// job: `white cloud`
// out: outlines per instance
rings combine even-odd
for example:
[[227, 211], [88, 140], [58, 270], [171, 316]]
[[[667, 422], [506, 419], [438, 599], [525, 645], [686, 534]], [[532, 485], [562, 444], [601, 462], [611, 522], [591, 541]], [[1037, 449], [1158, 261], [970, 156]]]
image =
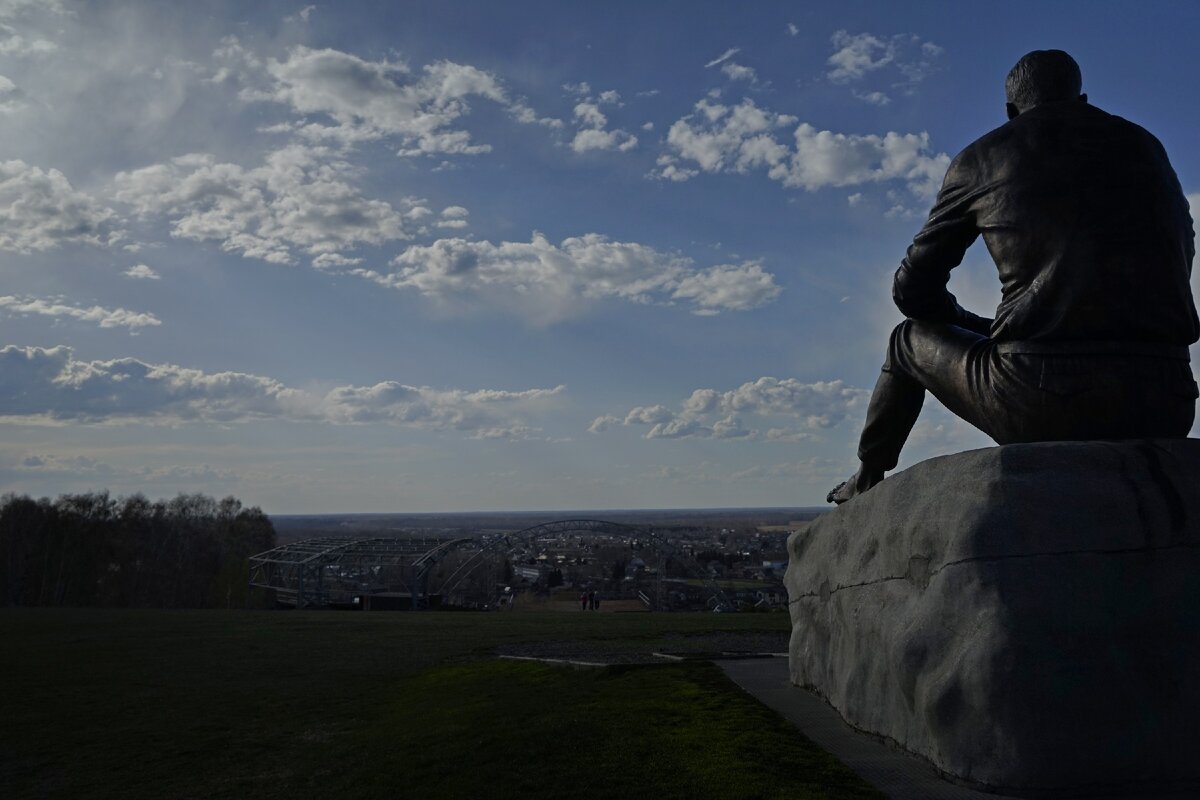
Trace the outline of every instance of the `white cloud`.
[[64, 317], [97, 324], [102, 328], [124, 327], [134, 331], [140, 328], [161, 325], [161, 322], [154, 314], [130, 311], [123, 308], [109, 309], [99, 306], [84, 307], [66, 304], [62, 302], [35, 298], [22, 298], [11, 296], [0, 296], [0, 308], [10, 314]]
[[[761, 439], [779, 442], [795, 442], [813, 437], [810, 431], [831, 428], [862, 412], [869, 397], [868, 391], [848, 386], [839, 380], [804, 384], [798, 380], [763, 377], [730, 390], [697, 389], [680, 404], [680, 410], [676, 412], [663, 405], [641, 406], [631, 409], [620, 421], [624, 426], [643, 425], [651, 427], [643, 436], [648, 439], [679, 438]], [[766, 419], [789, 418], [800, 421], [807, 430], [789, 426], [770, 427], [765, 433], [745, 427], [741, 418], [748, 415]], [[594, 421], [591, 430], [599, 434], [615, 425], [619, 417], [603, 416]]]
[[24, 94], [16, 85], [13, 81], [5, 76], [0, 75], [0, 114], [10, 114], [15, 113], [25, 107]]
[[880, 91], [862, 92], [854, 91], [852, 93], [855, 98], [867, 103], [881, 107], [890, 104], [891, 98], [885, 93]]
[[799, 34], [800, 30], [794, 23], [790, 22], [786, 25], [786, 30], [789, 35], [794, 37]]
[[69, 456], [50, 453], [33, 453], [23, 457], [9, 469], [23, 478], [53, 478], [74, 477], [95, 479], [107, 481], [122, 480], [131, 482], [140, 487], [145, 485], [180, 484], [191, 485], [221, 483], [227, 485], [244, 480], [245, 475], [229, 470], [215, 468], [207, 464], [193, 465], [173, 464], [158, 466], [121, 467], [84, 455]]
[[734, 481], [747, 480], [758, 482], [764, 479], [795, 481], [806, 483], [844, 478], [849, 465], [822, 457], [814, 457], [803, 461], [777, 463], [770, 466], [757, 466], [735, 472], [729, 478]]
[[331, 268], [356, 266], [362, 263], [363, 259], [358, 257], [349, 257], [334, 253], [323, 253], [312, 259], [312, 266], [318, 269], [327, 269]]
[[675, 182], [683, 182], [699, 174], [699, 170], [693, 169], [680, 165], [679, 159], [670, 155], [661, 155], [656, 160], [656, 169], [647, 174], [647, 177]]
[[362, 244], [377, 245], [410, 237], [408, 225], [429, 212], [414, 199], [405, 199], [403, 211], [382, 200], [366, 199], [352, 183], [362, 172], [324, 148], [290, 145], [267, 155], [264, 165], [249, 170], [237, 164], [221, 163], [208, 154], [191, 154], [163, 163], [115, 175], [116, 200], [129, 204], [142, 216], [165, 214], [171, 219], [172, 236], [199, 241], [218, 241], [224, 250], [276, 263], [295, 263], [297, 250], [314, 257], [316, 266], [328, 264], [333, 256]]
[[302, 22], [307, 22], [314, 11], [316, 10], [317, 6], [313, 5], [308, 5], [299, 10], [294, 17], [288, 16], [284, 19], [291, 21], [298, 19]]
[[652, 425], [669, 421], [675, 418], [674, 412], [662, 405], [656, 405], [645, 407], [635, 407], [626, 414], [623, 424], [627, 425], [638, 424], [648, 424]]
[[58, 19], [69, 13], [61, 0], [4, 0], [0, 5], [0, 55], [18, 57], [47, 54], [56, 50], [58, 45], [44, 36], [51, 35]]
[[906, 181], [910, 190], [919, 197], [931, 197], [936, 193], [950, 163], [947, 154], [931, 154], [928, 133], [904, 134], [889, 131], [884, 136], [834, 133], [830, 131], [820, 131], [805, 123], [795, 130], [795, 150], [785, 168], [774, 172], [786, 185], [813, 190], [827, 186], [850, 186], [898, 179]]
[[622, 420], [614, 416], [608, 415], [604, 415], [593, 420], [587, 431], [593, 433], [601, 433], [605, 431], [610, 427], [614, 425], [621, 424]]
[[445, 229], [460, 229], [468, 227], [469, 223], [468, 220], [469, 212], [465, 207], [459, 206], [451, 206], [446, 208], [441, 212], [439, 221], [436, 224], [437, 227]]
[[740, 52], [740, 48], [730, 48], [721, 55], [705, 64], [704, 67], [709, 68], [722, 64]]
[[454, 431], [480, 438], [521, 438], [537, 430], [522, 422], [522, 417], [545, 409], [566, 387], [518, 391], [438, 389], [389, 381], [369, 386], [340, 386], [323, 395], [290, 388], [271, 378], [236, 372], [210, 373], [169, 364], [152, 364], [129, 358], [101, 361], [76, 361], [70, 348], [0, 347], [0, 420], [28, 423], [120, 423], [174, 424], [184, 422], [236, 423], [262, 419], [339, 424], [382, 424], [438, 431]]
[[562, 121], [540, 117], [521, 100], [513, 98], [500, 80], [491, 73], [469, 65], [443, 60], [427, 65], [415, 72], [402, 62], [371, 61], [332, 48], [292, 47], [285, 59], [260, 61], [234, 40], [228, 40], [216, 53], [234, 64], [217, 73], [213, 80], [222, 80], [236, 74], [248, 84], [240, 93], [245, 100], [279, 102], [305, 118], [324, 117], [333, 122], [311, 121], [294, 127], [299, 135], [315, 140], [329, 139], [346, 144], [389, 137], [399, 141], [398, 155], [473, 154], [488, 152], [491, 145], [474, 143], [468, 132], [453, 126], [470, 112], [469, 100], [483, 99], [504, 107], [516, 122], [557, 127]]
[[734, 107], [700, 100], [693, 113], [671, 124], [667, 140], [672, 152], [660, 158], [653, 176], [676, 181], [689, 179], [697, 171], [679, 165], [689, 161], [705, 172], [748, 172], [758, 168], [787, 187], [814, 190], [832, 186], [849, 186], [903, 179], [913, 193], [923, 198], [935, 195], [949, 162], [948, 155], [931, 153], [928, 134], [902, 134], [888, 131], [884, 136], [835, 133], [802, 122], [793, 132], [791, 147], [776, 139], [775, 130], [795, 124], [796, 118], [763, 109], [747, 98]]
[[894, 44], [868, 33], [852, 35], [844, 30], [838, 30], [833, 35], [831, 40], [836, 50], [826, 62], [832, 67], [827, 76], [834, 82], [846, 82], [859, 79], [868, 73], [882, 68], [892, 62], [896, 56]]
[[869, 74], [892, 67], [898, 75], [892, 85], [909, 90], [928, 76], [936, 67], [934, 61], [945, 51], [933, 42], [924, 42], [915, 34], [901, 34], [889, 37], [878, 36], [870, 33], [851, 34], [844, 30], [839, 30], [830, 38], [835, 51], [826, 62], [831, 68], [827, 74], [831, 82], [844, 84], [859, 81]]
[[732, 61], [733, 56], [740, 52], [740, 48], [730, 48], [721, 55], [705, 64], [705, 69], [719, 66], [722, 73], [729, 79], [733, 81], [744, 81], [754, 86], [758, 85], [757, 73], [754, 69]]
[[733, 439], [746, 438], [752, 436], [753, 432], [743, 426], [741, 418], [735, 415], [730, 415], [715, 422], [712, 427], [712, 434], [713, 438], [724, 439]]
[[44, 170], [20, 160], [0, 161], [0, 249], [25, 253], [53, 248], [65, 241], [101, 245], [114, 240], [119, 235], [114, 229], [115, 213], [88, 195], [74, 189], [63, 173], [55, 169]]
[[535, 322], [550, 323], [565, 318], [589, 301], [613, 298], [639, 303], [689, 302], [697, 311], [747, 310], [773, 301], [782, 291], [756, 261], [697, 270], [690, 259], [633, 242], [616, 242], [596, 233], [566, 239], [557, 246], [536, 232], [529, 243], [473, 241], [460, 238], [439, 240], [431, 244], [411, 246], [391, 262], [397, 270], [386, 275], [372, 270], [357, 270], [353, 273], [391, 288], [416, 291], [435, 300], [493, 306], [516, 312]]
[[563, 393], [565, 387], [560, 385], [551, 389], [533, 389], [515, 392], [496, 390], [438, 390], [427, 387], [416, 387], [390, 381], [367, 387], [342, 387], [331, 391], [322, 399], [321, 408], [326, 419], [336, 423], [385, 423], [435, 430], [453, 430], [469, 434], [476, 438], [524, 438], [537, 430], [515, 420], [504, 418], [500, 412], [531, 411], [544, 408], [547, 402]]
[[760, 306], [777, 298], [782, 289], [774, 283], [774, 276], [764, 271], [758, 262], [746, 262], [739, 265], [728, 265], [715, 267], [694, 273], [681, 279], [671, 296], [675, 299], [690, 300], [697, 305], [697, 313], [722, 309], [747, 310]]
[[668, 132], [668, 144], [678, 158], [695, 162], [700, 169], [709, 172], [729, 171], [744, 172], [753, 167], [778, 164], [786, 160], [788, 149], [772, 138], [771, 131], [796, 123], [795, 117], [779, 114], [757, 107], [751, 99], [745, 99], [739, 105], [731, 107], [702, 100], [695, 105], [695, 113], [674, 122]]
[[137, 264], [126, 270], [122, 273], [125, 277], [133, 279], [138, 279], [159, 280], [161, 277], [154, 269], [144, 264]]
[[[636, 146], [638, 142], [637, 137], [621, 129], [606, 129], [608, 121], [607, 116], [601, 111], [598, 103], [589, 101], [577, 103], [573, 112], [578, 129], [572, 141], [571, 147], [577, 154], [593, 150], [610, 150], [614, 149], [624, 152]], [[607, 95], [617, 94], [606, 92], [601, 95], [601, 101]]]
[[769, 441], [789, 443], [794, 443], [812, 439], [813, 435], [809, 432], [794, 428], [778, 427], [774, 427], [768, 429], [765, 433], [765, 439]]
[[732, 62], [728, 62], [722, 65], [721, 70], [730, 80], [739, 81], [745, 81], [753, 84], [757, 84], [757, 73], [753, 68]]

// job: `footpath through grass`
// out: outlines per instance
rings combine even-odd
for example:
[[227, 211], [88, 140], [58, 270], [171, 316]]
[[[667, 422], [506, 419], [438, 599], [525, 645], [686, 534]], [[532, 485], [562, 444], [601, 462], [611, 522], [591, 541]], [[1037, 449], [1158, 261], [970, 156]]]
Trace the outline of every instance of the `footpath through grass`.
[[632, 615], [274, 612], [199, 612], [18, 610], [0, 613], [0, 797], [205, 798], [406, 798], [860, 798], [880, 796], [705, 662], [578, 671], [489, 658], [496, 646], [567, 640], [596, 640], [598, 648], [670, 649], [684, 635], [716, 631], [761, 632], [787, 626], [783, 615], [638, 614]]

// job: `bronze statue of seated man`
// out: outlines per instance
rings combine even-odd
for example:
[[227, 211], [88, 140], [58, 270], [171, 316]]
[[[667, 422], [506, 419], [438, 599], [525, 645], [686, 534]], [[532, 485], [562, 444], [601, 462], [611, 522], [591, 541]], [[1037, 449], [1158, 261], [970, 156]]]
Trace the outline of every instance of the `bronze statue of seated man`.
[[[1195, 239], [1188, 204], [1161, 143], [1142, 127], [1088, 104], [1077, 63], [1064, 51], [1031, 51], [1014, 66], [1006, 80], [1008, 122], [972, 143], [953, 159], [932, 211], [894, 276], [893, 298], [907, 319], [892, 332], [883, 368], [870, 400], [858, 451], [860, 469], [828, 495], [829, 502], [842, 503], [874, 486], [895, 466], [928, 390], [953, 412], [1002, 444], [1060, 440], [1114, 440], [1151, 437], [1186, 438], [1193, 422], [1197, 392], [1187, 348], [1200, 337], [1200, 327], [1189, 284]], [[947, 289], [948, 276], [980, 234], [998, 269], [1003, 295], [993, 321], [965, 311]]]

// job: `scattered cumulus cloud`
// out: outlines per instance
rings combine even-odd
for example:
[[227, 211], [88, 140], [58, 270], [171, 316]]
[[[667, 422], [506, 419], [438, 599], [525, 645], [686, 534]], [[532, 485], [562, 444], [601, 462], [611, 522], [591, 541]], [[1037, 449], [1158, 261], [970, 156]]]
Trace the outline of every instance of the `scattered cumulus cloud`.
[[[830, 69], [826, 75], [832, 83], [847, 84], [860, 81], [870, 76], [890, 76], [890, 87], [909, 92], [937, 68], [936, 61], [944, 49], [913, 34], [903, 34], [887, 37], [865, 32], [851, 35], [847, 30], [837, 30], [830, 39], [835, 52], [826, 60]], [[865, 101], [883, 105], [877, 100], [868, 99], [884, 94], [878, 91], [863, 93], [854, 92], [854, 96]]]
[[[848, 386], [839, 380], [804, 384], [798, 380], [763, 377], [730, 390], [697, 389], [674, 410], [661, 404], [634, 407], [622, 417], [607, 415], [594, 419], [589, 430], [594, 433], [602, 433], [616, 426], [648, 426], [643, 439], [709, 438], [714, 439], [764, 439], [768, 441], [793, 442], [811, 438], [813, 431], [834, 427], [863, 410], [869, 396], [869, 391]], [[763, 431], [746, 427], [742, 419], [748, 416], [764, 418], [793, 418], [803, 426], [775, 426]]]
[[738, 81], [745, 81], [755, 86], [758, 82], [757, 73], [753, 68], [732, 62], [729, 62], [722, 65], [721, 69], [722, 73], [731, 80]]
[[730, 60], [741, 51], [740, 48], [730, 48], [721, 55], [705, 64], [705, 68], [720, 67], [720, 71], [731, 81], [742, 81], [754, 86], [758, 86], [758, 79], [756, 71], [752, 68]]
[[0, 4], [0, 56], [21, 57], [42, 56], [57, 50], [57, 45], [46, 37], [51, 35], [59, 19], [70, 14], [62, 0], [3, 0]]
[[666, 139], [670, 151], [659, 158], [653, 177], [675, 181], [688, 180], [700, 171], [745, 173], [763, 169], [768, 177], [790, 188], [816, 189], [903, 180], [914, 194], [923, 198], [935, 195], [950, 161], [948, 155], [932, 152], [927, 133], [848, 134], [822, 130], [803, 122], [792, 131], [791, 142], [782, 141], [778, 131], [796, 124], [796, 118], [759, 107], [747, 97], [733, 107], [703, 99], [696, 104], [693, 113], [673, 123]]
[[800, 31], [799, 27], [793, 23], [789, 22], [786, 27], [787, 34], [793, 37], [798, 35]]
[[869, 33], [851, 34], [844, 30], [837, 30], [830, 39], [836, 51], [828, 58], [827, 63], [831, 68], [828, 74], [829, 79], [837, 84], [862, 79], [866, 74], [880, 69], [892, 63], [896, 57], [895, 47], [893, 43]]
[[[614, 90], [608, 90], [600, 93], [598, 97], [585, 96], [573, 109], [573, 119], [576, 126], [576, 132], [571, 144], [572, 150], [578, 154], [593, 150], [614, 150], [625, 152], [637, 147], [638, 141], [636, 136], [622, 129], [608, 129], [608, 117], [601, 109], [601, 105], [622, 105], [619, 93]], [[590, 88], [587, 83], [579, 86]]]
[[353, 183], [362, 170], [338, 158], [326, 148], [289, 145], [268, 154], [263, 165], [249, 169], [202, 154], [183, 155], [167, 162], [115, 175], [116, 198], [144, 217], [163, 215], [170, 219], [172, 236], [183, 239], [219, 242], [223, 250], [274, 263], [295, 264], [298, 251], [313, 257], [316, 267], [336, 263], [346, 249], [410, 238], [410, 227], [431, 212], [414, 199], [407, 199], [399, 209], [385, 201], [365, 198]]
[[91, 196], [74, 189], [63, 173], [56, 169], [44, 170], [20, 160], [0, 161], [0, 249], [24, 253], [48, 250], [67, 242], [103, 245], [114, 242], [120, 237], [114, 212]]
[[124, 271], [122, 274], [126, 277], [131, 279], [158, 280], [162, 277], [154, 269], [145, 264], [137, 264]]
[[24, 94], [13, 81], [5, 76], [0, 75], [0, 114], [9, 114], [17, 112], [23, 108], [25, 104], [23, 98]]
[[588, 301], [619, 299], [636, 303], [687, 303], [698, 313], [749, 310], [773, 301], [782, 290], [758, 262], [718, 265], [700, 270], [686, 257], [633, 242], [618, 242], [596, 233], [566, 239], [557, 246], [536, 232], [529, 243], [475, 241], [459, 238], [438, 240], [428, 245], [413, 245], [390, 262], [395, 271], [354, 270], [355, 274], [389, 288], [412, 291], [449, 304], [463, 303], [501, 308], [541, 324], [556, 322], [581, 309]]
[[437, 431], [451, 431], [478, 438], [523, 438], [538, 430], [523, 422], [525, 415], [542, 411], [566, 390], [564, 386], [519, 391], [440, 389], [388, 381], [369, 386], [342, 386], [321, 394], [287, 387], [275, 379], [233, 371], [214, 373], [167, 364], [151, 364], [132, 358], [86, 361], [76, 360], [70, 347], [0, 347], [0, 420], [35, 424], [98, 423], [177, 424], [187, 422], [236, 423], [267, 419], [330, 424], [381, 424]]
[[34, 315], [74, 319], [79, 321], [97, 324], [101, 329], [124, 327], [135, 333], [140, 328], [162, 325], [160, 321], [154, 314], [130, 311], [123, 308], [110, 309], [99, 306], [84, 307], [70, 304], [56, 300], [10, 296], [0, 296], [0, 309], [9, 314], [25, 316]]
[[446, 208], [440, 213], [440, 217], [436, 224], [437, 227], [442, 228], [459, 229], [468, 227], [468, 221], [469, 211], [465, 207], [459, 206], [451, 206]]
[[885, 106], [891, 104], [891, 98], [885, 93], [881, 91], [860, 92], [856, 90], [852, 93], [855, 98], [872, 105], [881, 106]]
[[561, 127], [561, 120], [539, 116], [525, 102], [512, 96], [501, 80], [493, 74], [470, 65], [443, 60], [415, 69], [400, 61], [372, 61], [332, 48], [293, 47], [283, 59], [259, 59], [236, 39], [228, 37], [214, 55], [226, 64], [213, 75], [214, 82], [238, 81], [244, 101], [280, 103], [304, 119], [286, 124], [283, 128], [312, 141], [331, 141], [345, 145], [388, 138], [398, 142], [397, 155], [474, 155], [491, 151], [491, 145], [478, 143], [456, 123], [471, 112], [470, 102], [481, 99], [502, 106], [517, 123]]

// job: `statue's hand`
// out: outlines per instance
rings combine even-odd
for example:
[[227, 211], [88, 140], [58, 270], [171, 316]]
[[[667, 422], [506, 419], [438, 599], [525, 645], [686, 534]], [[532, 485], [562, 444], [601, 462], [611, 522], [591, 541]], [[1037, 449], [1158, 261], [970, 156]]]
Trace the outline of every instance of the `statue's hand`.
[[961, 308], [961, 305], [958, 310], [958, 319], [955, 323], [956, 325], [984, 336], [991, 336], [992, 319], [983, 317]]

